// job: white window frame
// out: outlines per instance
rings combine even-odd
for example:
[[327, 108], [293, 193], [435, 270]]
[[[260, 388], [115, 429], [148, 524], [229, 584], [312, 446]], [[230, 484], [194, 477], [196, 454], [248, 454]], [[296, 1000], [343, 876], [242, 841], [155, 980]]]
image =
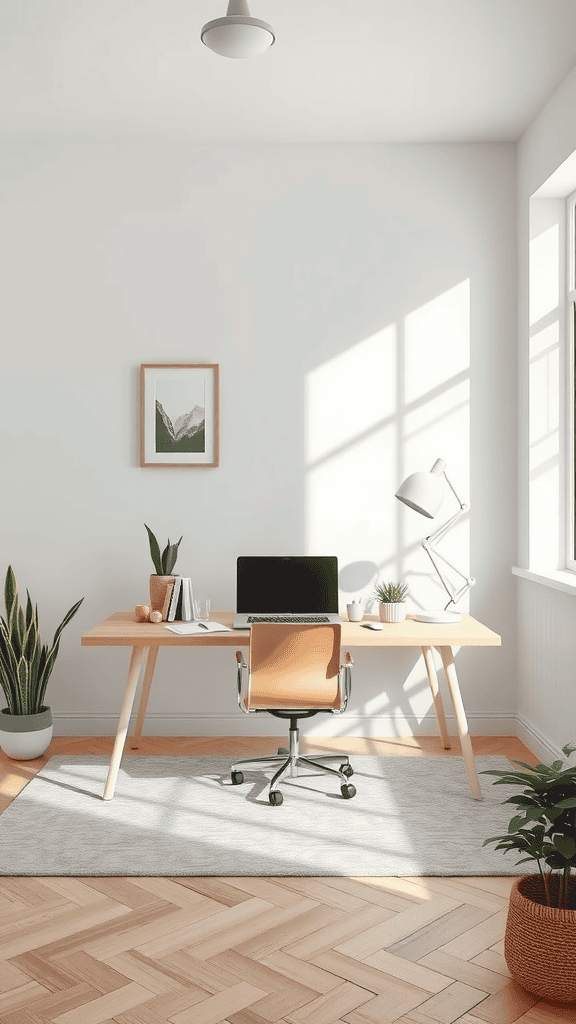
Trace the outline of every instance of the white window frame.
[[576, 504], [576, 473], [574, 433], [576, 424], [575, 351], [576, 340], [575, 331], [576, 287], [576, 190], [566, 198], [566, 253], [565, 276], [565, 358], [563, 362], [566, 374], [566, 385], [564, 389], [565, 413], [565, 454], [564, 467], [566, 490], [565, 508], [566, 512], [566, 568], [576, 573], [576, 537], [575, 526]]

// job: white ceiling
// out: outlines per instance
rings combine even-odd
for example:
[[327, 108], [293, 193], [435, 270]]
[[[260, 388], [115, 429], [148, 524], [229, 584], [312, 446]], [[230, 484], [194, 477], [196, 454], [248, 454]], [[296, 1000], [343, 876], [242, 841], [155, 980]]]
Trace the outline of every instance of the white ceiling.
[[576, 0], [250, 0], [251, 14], [273, 24], [277, 42], [265, 55], [247, 60], [226, 60], [201, 45], [199, 33], [205, 21], [225, 15], [227, 0], [0, 0], [0, 132], [6, 135], [61, 133], [73, 137], [115, 137], [160, 135], [199, 143], [501, 141], [516, 140], [576, 61]]

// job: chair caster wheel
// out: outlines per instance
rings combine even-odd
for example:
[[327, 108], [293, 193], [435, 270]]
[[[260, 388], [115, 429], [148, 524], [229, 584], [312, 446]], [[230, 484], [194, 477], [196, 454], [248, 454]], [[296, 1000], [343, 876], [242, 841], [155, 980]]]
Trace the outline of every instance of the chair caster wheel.
[[356, 789], [354, 785], [350, 784], [346, 785], [341, 785], [341, 792], [344, 799], [349, 799], [353, 798], [356, 794]]
[[340, 770], [348, 779], [354, 775], [354, 770], [350, 764], [341, 765]]
[[231, 774], [231, 780], [233, 785], [241, 785], [244, 781], [244, 776], [243, 772], [239, 771], [232, 771]]
[[283, 802], [283, 796], [281, 792], [277, 790], [269, 793], [269, 801], [270, 805], [275, 806], [280, 806]]

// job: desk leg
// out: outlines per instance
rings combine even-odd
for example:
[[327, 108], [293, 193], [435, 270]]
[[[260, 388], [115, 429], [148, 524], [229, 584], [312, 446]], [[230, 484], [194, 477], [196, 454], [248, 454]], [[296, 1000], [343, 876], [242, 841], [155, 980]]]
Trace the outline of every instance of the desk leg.
[[439, 647], [453, 705], [460, 739], [463, 758], [473, 798], [479, 800], [483, 799], [475, 763], [464, 706], [462, 700], [451, 647]]
[[450, 737], [449, 737], [442, 698], [439, 688], [436, 670], [434, 662], [433, 649], [430, 647], [423, 647], [422, 651], [425, 663], [433, 700], [434, 707], [439, 731], [442, 742], [445, 749], [451, 749]]
[[139, 746], [144, 722], [159, 649], [159, 644], [149, 647], [146, 662], [141, 694], [133, 736], [130, 743], [131, 749], [137, 749]]
[[103, 796], [103, 800], [109, 800], [113, 797], [128, 728], [129, 722], [142, 664], [147, 648], [140, 646], [132, 648], [124, 698], [120, 714], [116, 736]]

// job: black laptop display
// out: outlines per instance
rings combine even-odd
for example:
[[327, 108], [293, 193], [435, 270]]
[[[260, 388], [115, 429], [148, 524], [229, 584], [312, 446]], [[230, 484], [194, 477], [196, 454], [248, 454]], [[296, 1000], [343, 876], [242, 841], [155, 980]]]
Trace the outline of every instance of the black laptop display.
[[300, 621], [339, 622], [338, 609], [338, 566], [336, 556], [239, 556], [237, 561], [236, 615], [233, 628], [246, 628], [253, 621], [282, 621], [294, 619]]

